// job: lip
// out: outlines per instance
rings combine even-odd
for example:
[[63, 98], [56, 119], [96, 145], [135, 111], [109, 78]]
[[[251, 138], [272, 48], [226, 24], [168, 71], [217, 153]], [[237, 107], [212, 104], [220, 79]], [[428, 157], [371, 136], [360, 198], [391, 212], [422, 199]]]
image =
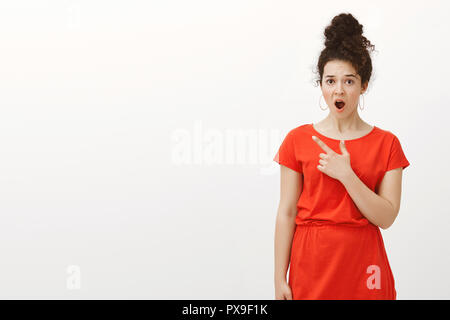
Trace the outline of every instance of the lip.
[[[343, 111], [345, 108], [346, 103], [345, 102], [343, 99], [338, 98], [334, 100], [334, 104], [337, 112], [343, 112]], [[344, 106], [343, 107], [339, 109], [338, 107], [337, 109], [336, 102], [343, 102], [344, 104]]]
[[337, 112], [339, 112], [339, 113], [344, 111], [345, 108], [345, 104], [344, 107], [343, 107], [340, 109], [336, 107], [335, 107]]

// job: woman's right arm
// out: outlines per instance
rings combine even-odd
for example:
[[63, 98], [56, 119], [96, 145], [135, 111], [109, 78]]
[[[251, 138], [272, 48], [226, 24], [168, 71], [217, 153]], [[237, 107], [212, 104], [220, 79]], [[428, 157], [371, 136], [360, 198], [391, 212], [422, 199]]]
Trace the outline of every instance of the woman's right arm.
[[303, 188], [302, 173], [297, 172], [285, 166], [280, 165], [281, 170], [280, 175], [281, 179], [280, 188], [280, 200], [276, 220], [275, 235], [274, 252], [275, 264], [274, 268], [275, 292], [275, 300], [292, 300], [292, 293], [286, 279], [287, 271], [289, 265], [291, 248], [296, 225], [295, 220], [297, 213], [297, 203]]

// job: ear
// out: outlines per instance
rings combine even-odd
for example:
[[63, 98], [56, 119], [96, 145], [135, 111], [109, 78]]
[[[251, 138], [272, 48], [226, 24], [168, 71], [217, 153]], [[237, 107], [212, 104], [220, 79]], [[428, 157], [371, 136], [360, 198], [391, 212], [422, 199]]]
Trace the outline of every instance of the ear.
[[365, 93], [365, 91], [366, 91], [368, 86], [368, 82], [367, 82], [363, 84], [361, 88], [361, 94]]

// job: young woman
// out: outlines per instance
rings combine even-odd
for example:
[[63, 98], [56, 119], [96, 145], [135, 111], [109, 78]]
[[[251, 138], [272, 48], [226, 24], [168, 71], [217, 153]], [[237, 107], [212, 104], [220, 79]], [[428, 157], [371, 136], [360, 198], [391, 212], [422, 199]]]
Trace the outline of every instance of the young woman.
[[[390, 267], [379, 227], [386, 229], [392, 225], [400, 209], [402, 170], [409, 166], [398, 138], [391, 132], [369, 124], [362, 120], [358, 113], [359, 97], [366, 91], [372, 70], [372, 66], [368, 48], [375, 48], [363, 35], [363, 26], [350, 14], [343, 13], [335, 17], [325, 31], [325, 47], [320, 55], [318, 63], [319, 83], [329, 111], [328, 116], [320, 122], [304, 124], [289, 131], [274, 158], [281, 166], [281, 193], [275, 228], [275, 299], [396, 299], [394, 278]], [[289, 265], [289, 281], [285, 280]]]

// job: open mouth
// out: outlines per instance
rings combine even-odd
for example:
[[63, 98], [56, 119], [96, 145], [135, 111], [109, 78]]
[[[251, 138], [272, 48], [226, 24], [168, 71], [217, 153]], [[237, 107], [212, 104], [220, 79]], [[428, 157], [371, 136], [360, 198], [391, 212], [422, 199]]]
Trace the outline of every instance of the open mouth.
[[335, 105], [338, 109], [342, 109], [345, 105], [346, 104], [342, 101], [335, 101]]

